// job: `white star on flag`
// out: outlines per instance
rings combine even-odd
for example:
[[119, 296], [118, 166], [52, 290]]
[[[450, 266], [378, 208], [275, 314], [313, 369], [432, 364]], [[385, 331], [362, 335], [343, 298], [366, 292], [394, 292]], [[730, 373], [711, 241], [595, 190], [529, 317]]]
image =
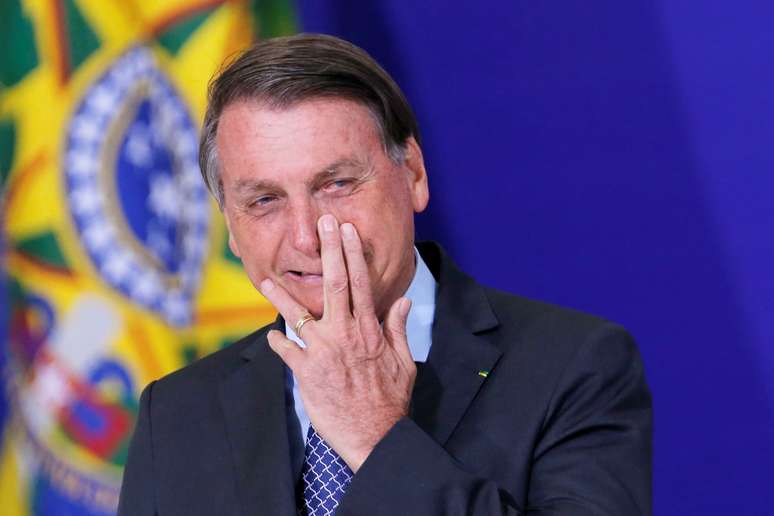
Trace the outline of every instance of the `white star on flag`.
[[166, 174], [157, 172], [151, 176], [150, 193], [147, 202], [149, 207], [152, 212], [161, 218], [171, 221], [177, 221], [180, 215], [180, 210], [181, 202], [179, 189], [174, 179]]

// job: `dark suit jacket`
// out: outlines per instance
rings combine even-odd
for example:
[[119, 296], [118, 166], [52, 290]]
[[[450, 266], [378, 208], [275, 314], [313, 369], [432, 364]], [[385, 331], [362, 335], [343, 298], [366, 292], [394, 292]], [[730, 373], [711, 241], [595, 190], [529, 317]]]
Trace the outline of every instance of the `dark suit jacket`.
[[[588, 315], [520, 298], [481, 286], [456, 268], [436, 245], [420, 245], [420, 252], [439, 283], [432, 349], [415, 385], [410, 418], [401, 419], [388, 433], [357, 472], [337, 512], [338, 516], [553, 514], [635, 515], [651, 513], [651, 401], [639, 355], [630, 336], [619, 326]], [[267, 345], [266, 334], [271, 327], [283, 328], [280, 320], [221, 351], [149, 385], [142, 394], [139, 417], [126, 466], [119, 510], [119, 515], [294, 515], [300, 464], [290, 464], [283, 364]]]

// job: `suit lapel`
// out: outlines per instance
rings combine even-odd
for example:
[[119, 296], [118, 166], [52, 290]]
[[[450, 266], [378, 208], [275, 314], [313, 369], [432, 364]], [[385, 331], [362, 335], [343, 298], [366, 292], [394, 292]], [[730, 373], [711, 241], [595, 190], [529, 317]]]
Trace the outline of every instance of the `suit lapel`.
[[245, 516], [295, 514], [295, 492], [294, 477], [291, 473], [285, 399], [285, 376], [283, 363], [269, 348], [266, 339], [266, 332], [259, 333], [254, 343], [247, 347], [242, 354], [243, 364], [222, 380], [220, 387], [220, 400], [223, 408], [237, 481], [238, 492]]
[[[435, 245], [417, 244], [420, 252], [439, 283], [433, 332], [433, 342], [427, 362], [418, 375], [412, 399], [411, 417], [435, 440], [442, 445], [446, 443], [486, 379], [480, 372], [491, 372], [502, 352], [481, 334], [496, 327], [498, 323], [481, 286], [463, 273]], [[290, 462], [285, 393], [285, 371], [282, 362], [268, 347], [266, 335], [270, 329], [283, 329], [279, 318], [276, 323], [257, 335], [254, 342], [242, 353], [243, 363], [222, 380], [219, 393], [232, 453], [239, 495], [245, 515], [293, 515], [296, 511], [294, 470], [298, 468]]]
[[500, 357], [501, 351], [481, 335], [485, 332], [493, 329], [499, 324], [490, 306], [482, 287], [468, 276], [461, 272], [436, 245], [418, 244], [420, 252], [439, 283], [431, 348], [427, 363], [420, 369], [413, 394], [411, 415], [412, 419], [441, 445], [446, 443], [480, 388]]

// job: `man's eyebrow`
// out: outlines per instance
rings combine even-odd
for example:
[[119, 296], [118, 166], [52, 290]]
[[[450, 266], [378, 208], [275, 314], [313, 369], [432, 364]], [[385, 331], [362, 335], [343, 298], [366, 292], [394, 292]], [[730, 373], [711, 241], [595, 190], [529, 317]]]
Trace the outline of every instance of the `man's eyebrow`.
[[369, 168], [368, 164], [358, 159], [350, 157], [346, 157], [338, 160], [325, 167], [313, 176], [310, 182], [314, 184], [336, 175], [347, 169], [356, 169], [357, 172], [366, 172]]
[[279, 184], [273, 181], [266, 180], [240, 179], [235, 182], [234, 187], [233, 187], [236, 193], [240, 195], [252, 193], [257, 191], [276, 190], [280, 188]]
[[[359, 172], [365, 172], [370, 168], [367, 164], [355, 158], [349, 157], [342, 158], [326, 166], [314, 175], [308, 182], [310, 184], [316, 184], [330, 177], [333, 177], [347, 169], [355, 169]], [[235, 181], [233, 188], [237, 195], [246, 195], [257, 192], [268, 191], [277, 191], [282, 189], [281, 185], [275, 181], [269, 180], [239, 179]]]

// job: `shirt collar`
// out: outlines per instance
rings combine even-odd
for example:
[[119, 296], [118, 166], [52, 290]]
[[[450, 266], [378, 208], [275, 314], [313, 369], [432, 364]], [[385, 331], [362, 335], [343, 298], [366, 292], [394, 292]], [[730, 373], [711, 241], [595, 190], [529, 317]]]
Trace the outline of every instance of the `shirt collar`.
[[404, 296], [411, 300], [412, 304], [407, 320], [407, 334], [410, 351], [415, 362], [426, 362], [432, 342], [432, 327], [434, 319], [435, 305], [435, 297], [437, 286], [435, 279], [419, 253], [415, 247], [416, 267], [415, 275]]

